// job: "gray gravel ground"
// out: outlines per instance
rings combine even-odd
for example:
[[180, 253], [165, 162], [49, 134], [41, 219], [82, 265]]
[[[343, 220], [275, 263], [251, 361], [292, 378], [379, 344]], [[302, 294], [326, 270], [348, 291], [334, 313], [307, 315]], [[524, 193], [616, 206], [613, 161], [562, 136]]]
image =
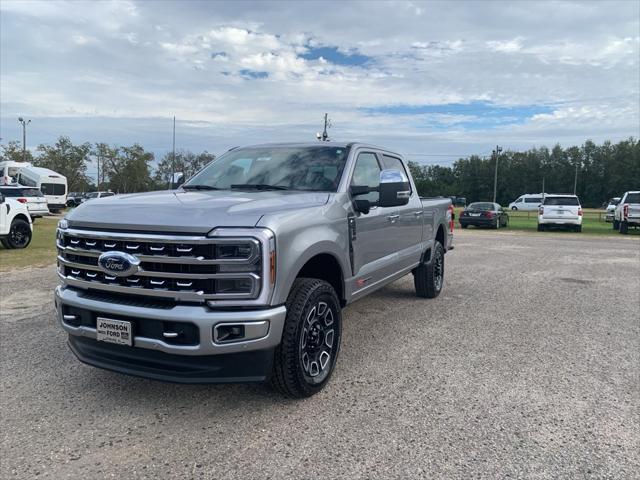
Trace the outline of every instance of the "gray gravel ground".
[[0, 324], [2, 380], [0, 474], [1, 478], [295, 478], [640, 478], [640, 243], [637, 239], [588, 237], [572, 234], [516, 234], [508, 232], [457, 231], [456, 250], [447, 255], [447, 278], [443, 294], [436, 300], [417, 299], [409, 276], [346, 309], [343, 344], [337, 369], [327, 389], [306, 401], [284, 400], [263, 386], [178, 386], [128, 377], [84, 366], [68, 350], [63, 332], [55, 325], [51, 292], [56, 282], [53, 267], [3, 274], [0, 278], [2, 317]]

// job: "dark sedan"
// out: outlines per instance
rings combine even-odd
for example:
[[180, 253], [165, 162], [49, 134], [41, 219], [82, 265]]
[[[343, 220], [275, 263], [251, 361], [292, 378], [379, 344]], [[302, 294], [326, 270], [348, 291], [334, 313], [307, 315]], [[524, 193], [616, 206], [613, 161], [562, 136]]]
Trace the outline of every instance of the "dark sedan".
[[508, 214], [499, 204], [490, 202], [476, 202], [468, 205], [461, 213], [459, 219], [459, 223], [463, 229], [467, 228], [469, 225], [490, 227], [495, 229], [508, 226], [509, 218]]

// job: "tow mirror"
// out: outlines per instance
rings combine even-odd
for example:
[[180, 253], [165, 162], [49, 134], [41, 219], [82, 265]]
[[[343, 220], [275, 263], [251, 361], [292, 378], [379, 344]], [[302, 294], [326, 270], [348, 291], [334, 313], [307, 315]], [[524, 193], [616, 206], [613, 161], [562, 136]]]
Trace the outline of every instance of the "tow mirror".
[[371, 202], [368, 200], [360, 199], [356, 199], [355, 201], [354, 199], [355, 209], [356, 211], [366, 215], [370, 212], [371, 206]]
[[406, 205], [409, 201], [411, 190], [409, 182], [405, 174], [398, 170], [392, 169], [387, 169], [380, 172], [379, 200], [377, 204], [381, 207], [392, 207]]
[[0, 193], [0, 204], [3, 203], [4, 203], [5, 199], [3, 194]]

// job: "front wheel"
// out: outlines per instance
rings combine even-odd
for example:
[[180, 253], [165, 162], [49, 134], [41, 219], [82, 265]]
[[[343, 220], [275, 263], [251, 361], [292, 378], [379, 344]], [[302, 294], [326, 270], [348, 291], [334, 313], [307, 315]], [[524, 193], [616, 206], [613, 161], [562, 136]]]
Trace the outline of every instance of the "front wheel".
[[417, 295], [424, 298], [434, 298], [438, 296], [443, 288], [444, 272], [444, 249], [441, 243], [436, 242], [433, 251], [432, 256], [429, 262], [420, 264], [414, 271], [414, 284]]
[[511, 210], [516, 211], [519, 209], [515, 206], [514, 205], [511, 209]]
[[327, 383], [333, 371], [339, 351], [341, 336], [341, 309], [339, 300], [332, 286], [323, 280], [308, 278], [298, 278], [294, 283], [286, 303], [287, 313], [281, 342], [275, 350], [271, 383], [274, 388], [289, 397], [296, 398], [308, 397], [320, 391]]
[[6, 241], [11, 249], [19, 249], [26, 248], [30, 244], [32, 237], [32, 232], [28, 222], [19, 218], [13, 220]]

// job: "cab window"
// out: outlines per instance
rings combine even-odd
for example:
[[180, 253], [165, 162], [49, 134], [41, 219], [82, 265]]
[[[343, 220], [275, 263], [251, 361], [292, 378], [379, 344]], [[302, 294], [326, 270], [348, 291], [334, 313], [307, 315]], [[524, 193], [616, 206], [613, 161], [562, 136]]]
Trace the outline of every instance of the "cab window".
[[[375, 188], [379, 187], [379, 180], [381, 170], [376, 155], [368, 152], [363, 152], [358, 155], [351, 183], [352, 186], [367, 186], [371, 188]], [[368, 194], [358, 196], [358, 199], [368, 200], [371, 202], [377, 202], [379, 197], [378, 192], [371, 192]]]

